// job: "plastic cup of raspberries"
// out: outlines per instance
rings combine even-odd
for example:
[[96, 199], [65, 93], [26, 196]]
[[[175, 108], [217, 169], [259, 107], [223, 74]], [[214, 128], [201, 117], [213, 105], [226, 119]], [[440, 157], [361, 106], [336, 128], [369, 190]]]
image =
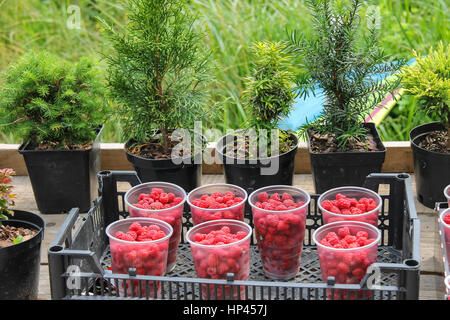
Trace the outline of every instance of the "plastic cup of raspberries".
[[251, 206], [257, 242], [264, 271], [266, 276], [271, 279], [285, 280], [294, 278], [299, 270], [305, 232], [307, 208], [310, 201], [310, 197], [308, 193], [301, 189], [293, 186], [284, 186], [280, 185], [261, 188], [253, 192], [249, 197], [249, 202]]
[[442, 211], [439, 217], [439, 223], [441, 223], [443, 227], [444, 237], [447, 255], [447, 261], [449, 269], [450, 267], [450, 208], [447, 209]]
[[[359, 284], [366, 273], [369, 266], [377, 261], [378, 244], [381, 237], [381, 233], [378, 228], [368, 223], [356, 221], [340, 221], [324, 225], [316, 230], [312, 236], [317, 248], [323, 281], [327, 282], [328, 277], [334, 277], [337, 284]], [[370, 293], [360, 290], [349, 292], [340, 292], [336, 291], [333, 299], [340, 299], [341, 293], [344, 299], [348, 296], [351, 300], [360, 299], [365, 299], [370, 297]]]
[[243, 189], [237, 186], [229, 184], [212, 184], [198, 187], [190, 192], [187, 197], [187, 201], [190, 207], [193, 223], [195, 225], [211, 220], [228, 219], [244, 221], [245, 206], [247, 198], [247, 192]]
[[125, 195], [125, 201], [130, 217], [141, 217], [157, 219], [164, 221], [171, 225], [173, 229], [173, 233], [170, 239], [167, 268], [167, 273], [175, 269], [178, 247], [181, 239], [182, 225], [182, 219], [185, 201], [187, 197], [184, 189], [174, 184], [163, 182], [150, 182], [138, 185], [130, 189]]
[[323, 223], [326, 224], [339, 221], [359, 221], [369, 223], [376, 227], [378, 226], [378, 217], [382, 204], [382, 198], [375, 192], [365, 188], [348, 186], [350, 187], [341, 187], [332, 189], [327, 191], [320, 196], [318, 200], [319, 207], [322, 213]]
[[[234, 280], [248, 280], [250, 269], [250, 239], [252, 232], [252, 228], [244, 222], [236, 220], [223, 219], [221, 220], [212, 220], [196, 225], [187, 232], [186, 238], [190, 245], [197, 275], [199, 278], [214, 279], [227, 279], [227, 274], [234, 273]], [[203, 299], [216, 299], [216, 291], [217, 293], [217, 299], [244, 299], [244, 287], [224, 285], [211, 285], [202, 284]]]
[[[111, 256], [112, 272], [118, 274], [129, 274], [129, 268], [135, 268], [138, 275], [163, 276], [166, 271], [169, 246], [169, 240], [173, 232], [173, 228], [167, 223], [158, 219], [144, 218], [128, 218], [111, 223], [106, 229], [106, 233], [109, 238]], [[119, 280], [119, 292], [121, 296], [125, 296], [125, 288], [127, 296], [147, 296], [156, 298], [160, 290], [160, 282], [149, 281], [148, 287], [141, 285], [141, 289], [139, 290], [139, 280]], [[150, 292], [146, 292], [147, 287]]]
[[450, 207], [450, 183], [449, 185], [445, 187], [444, 192], [444, 196], [446, 197], [448, 204], [449, 209]]

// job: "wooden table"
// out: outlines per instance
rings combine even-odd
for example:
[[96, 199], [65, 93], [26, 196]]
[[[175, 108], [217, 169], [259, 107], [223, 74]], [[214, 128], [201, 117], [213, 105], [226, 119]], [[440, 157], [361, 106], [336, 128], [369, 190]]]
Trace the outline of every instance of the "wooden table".
[[[443, 268], [442, 253], [438, 234], [437, 215], [433, 210], [425, 207], [416, 201], [416, 208], [418, 212], [421, 223], [421, 266], [420, 289], [420, 299], [443, 299], [445, 290], [443, 272]], [[66, 218], [66, 214], [41, 215], [46, 222], [46, 229], [41, 251], [41, 268], [39, 290], [39, 299], [50, 299], [51, 297], [49, 281], [47, 252], [49, 245], [56, 235], [61, 225]], [[15, 176], [13, 184], [15, 188], [14, 191], [17, 195], [16, 208], [18, 209], [31, 211], [39, 214], [34, 198], [33, 193], [28, 176]], [[306, 191], [310, 193], [315, 193], [311, 174], [296, 174], [294, 180], [294, 185], [298, 186]], [[223, 175], [204, 175], [202, 179], [202, 184], [219, 183], [224, 181]], [[130, 186], [122, 185], [123, 186], [119, 186], [125, 190]], [[415, 184], [412, 176], [413, 189], [415, 193]]]

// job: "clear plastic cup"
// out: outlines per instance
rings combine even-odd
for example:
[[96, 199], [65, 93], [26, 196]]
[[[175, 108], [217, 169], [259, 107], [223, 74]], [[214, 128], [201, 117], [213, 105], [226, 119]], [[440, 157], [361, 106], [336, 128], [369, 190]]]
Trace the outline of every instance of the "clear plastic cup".
[[447, 258], [448, 264], [449, 262], [448, 268], [450, 268], [450, 225], [445, 223], [444, 221], [444, 217], [448, 215], [450, 215], [450, 208], [446, 209], [447, 210], [442, 211], [439, 217], [439, 222], [443, 227], [444, 236], [446, 249], [447, 254]]
[[450, 275], [448, 275], [445, 279], [446, 291], [447, 300], [450, 300]]
[[450, 184], [446, 186], [444, 190], [444, 196], [446, 197], [448, 204], [449, 209], [450, 207]]
[[[318, 202], [319, 207], [322, 213], [323, 223], [326, 224], [339, 221], [359, 221], [371, 224], [376, 227], [378, 226], [378, 217], [382, 204], [382, 200], [379, 194], [371, 190], [365, 188], [359, 187], [346, 186], [332, 189], [325, 192], [319, 197]], [[341, 194], [349, 198], [356, 198], [358, 201], [362, 198], [374, 199], [377, 208], [362, 214], [339, 214], [325, 210], [322, 206], [322, 202], [326, 200], [336, 200], [336, 194]]]
[[[169, 240], [173, 232], [173, 228], [167, 223], [158, 219], [142, 218], [128, 218], [111, 223], [106, 229], [106, 233], [109, 238], [111, 256], [112, 272], [119, 274], [129, 274], [129, 268], [136, 268], [136, 273], [139, 275], [163, 276], [166, 272], [168, 251], [169, 247]], [[129, 227], [136, 222], [140, 223], [143, 226], [157, 225], [166, 235], [165, 237], [157, 240], [135, 242], [122, 240], [115, 237], [115, 234], [119, 231], [125, 233], [129, 231]], [[133, 280], [134, 293], [132, 287], [131, 280], [119, 280], [119, 291], [121, 296], [124, 296], [125, 287], [127, 291], [127, 296], [140, 296], [146, 296], [145, 286], [141, 287], [141, 292], [139, 292], [138, 280]], [[154, 291], [153, 282], [149, 281], [149, 296], [154, 298]], [[156, 282], [157, 292], [160, 290], [160, 283]]]
[[[366, 273], [369, 266], [377, 261], [378, 244], [381, 237], [381, 233], [377, 227], [367, 223], [356, 221], [340, 221], [324, 225], [316, 230], [313, 235], [313, 240], [317, 247], [322, 275], [323, 280], [325, 283], [330, 276], [335, 277], [336, 283], [341, 284], [359, 284]], [[358, 231], [364, 231], [368, 233], [368, 239], [377, 239], [368, 245], [356, 248], [341, 249], [321, 245], [320, 241], [324, 239], [329, 232], [335, 232], [337, 235], [339, 228], [348, 227], [350, 231], [350, 235], [356, 235]], [[354, 292], [350, 295], [350, 299], [360, 299], [364, 294], [362, 290], [356, 296]], [[339, 299], [340, 293], [336, 292], [335, 299]], [[342, 295], [345, 297], [345, 293]]]
[[[250, 239], [252, 232], [252, 228], [244, 222], [236, 220], [223, 219], [209, 221], [196, 225], [187, 232], [186, 238], [190, 245], [197, 275], [199, 278], [216, 279], [226, 279], [227, 273], [234, 273], [234, 280], [248, 280], [250, 269]], [[231, 233], [235, 234], [240, 231], [246, 232], [246, 237], [233, 243], [221, 245], [206, 245], [195, 242], [194, 237], [197, 233], [206, 234], [220, 229], [225, 226], [229, 228]], [[217, 299], [229, 298], [232, 293], [233, 299], [244, 299], [244, 287], [242, 286], [239, 291], [237, 286], [233, 286], [233, 292], [230, 292], [231, 287], [226, 285], [217, 287]], [[202, 285], [203, 299], [209, 298], [213, 299], [215, 295], [214, 285]]]
[[[173, 271], [176, 262], [178, 247], [181, 239], [182, 225], [182, 219], [184, 206], [187, 196], [184, 189], [172, 183], [160, 182], [148, 182], [136, 186], [127, 191], [124, 198], [130, 217], [143, 217], [157, 219], [164, 221], [171, 225], [173, 229], [173, 233], [170, 240], [167, 267], [167, 272]], [[153, 188], [161, 188], [166, 193], [173, 193], [177, 197], [183, 198], [181, 202], [173, 207], [167, 209], [155, 210], [138, 208], [134, 205], [138, 203], [139, 195], [143, 193], [149, 194]]]
[[[190, 192], [187, 197], [187, 201], [190, 207], [193, 223], [195, 225], [211, 220], [226, 219], [230, 219], [244, 221], [245, 206], [247, 198], [247, 193], [243, 188], [230, 184], [211, 184], [198, 187]], [[210, 195], [215, 192], [219, 192], [223, 194], [228, 191], [234, 192], [235, 197], [239, 197], [243, 198], [243, 201], [227, 208], [209, 209], [211, 208], [202, 208], [192, 204], [192, 201], [199, 199], [202, 195], [206, 194]]]
[[[310, 202], [310, 197], [308, 193], [301, 189], [293, 186], [279, 185], [256, 189], [249, 197], [249, 202], [252, 208], [253, 218], [258, 246], [265, 274], [268, 278], [272, 279], [287, 280], [295, 277], [299, 270], [306, 225], [307, 207]], [[297, 203], [301, 201], [305, 203], [298, 208], [282, 211], [268, 210], [260, 208], [255, 205], [259, 200], [258, 194], [265, 192], [270, 196], [276, 193], [282, 194], [287, 193], [293, 197], [293, 201]]]

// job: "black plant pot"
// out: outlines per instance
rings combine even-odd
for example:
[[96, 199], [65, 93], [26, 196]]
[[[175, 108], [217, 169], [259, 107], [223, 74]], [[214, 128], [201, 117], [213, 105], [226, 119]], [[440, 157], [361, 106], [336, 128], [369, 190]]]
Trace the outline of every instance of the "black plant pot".
[[265, 158], [251, 159], [240, 159], [223, 154], [225, 149], [228, 144], [234, 141], [232, 136], [226, 135], [219, 139], [216, 144], [216, 152], [222, 161], [226, 183], [233, 184], [245, 189], [249, 195], [253, 190], [272, 185], [292, 185], [293, 181], [295, 158], [298, 148], [298, 139], [295, 134], [291, 134], [291, 137], [294, 141], [294, 147], [289, 151], [279, 155]]
[[[157, 181], [173, 183], [183, 188], [187, 192], [189, 192], [201, 185], [202, 165], [202, 153], [195, 154], [193, 157], [189, 157], [178, 159], [182, 163], [176, 163], [171, 159], [153, 159], [141, 157], [128, 152], [127, 148], [130, 143], [129, 141], [125, 146], [125, 150], [128, 161], [132, 164], [138, 176], [143, 183]], [[197, 136], [205, 141], [205, 137], [201, 135], [195, 135]]]
[[5, 225], [11, 225], [16, 227], [20, 227], [39, 230], [37, 234], [32, 238], [24, 242], [0, 249], [0, 300], [11, 300], [36, 299], [38, 295], [38, 291], [40, 270], [40, 249], [44, 234], [45, 223], [43, 219], [37, 215], [33, 213], [25, 211], [15, 210], [14, 216], [10, 216], [8, 220], [1, 222]]
[[363, 126], [369, 129], [374, 138], [377, 145], [381, 151], [363, 152], [340, 152], [312, 153], [311, 148], [310, 134], [308, 131], [308, 145], [311, 163], [311, 167], [316, 193], [320, 194], [333, 188], [344, 186], [362, 186], [368, 174], [381, 172], [381, 168], [385, 158], [386, 149], [383, 144], [374, 123], [364, 123]]
[[19, 151], [24, 157], [37, 205], [40, 212], [46, 214], [55, 214], [68, 211], [72, 208], [79, 207], [81, 212], [87, 212], [91, 205], [91, 200], [95, 198], [97, 190], [97, 184], [96, 173], [100, 171], [99, 140], [101, 128], [91, 148], [86, 150], [29, 150], [29, 143], [24, 143], [19, 147]]
[[445, 130], [445, 128], [439, 121], [418, 126], [411, 130], [410, 135], [411, 149], [412, 147], [414, 162], [414, 169], [416, 185], [417, 195], [418, 200], [424, 205], [430, 208], [434, 208], [436, 202], [442, 202], [446, 200], [443, 194], [444, 189], [450, 182], [450, 154], [447, 154], [429, 151], [419, 147], [419, 143], [425, 138], [428, 133], [437, 130]]

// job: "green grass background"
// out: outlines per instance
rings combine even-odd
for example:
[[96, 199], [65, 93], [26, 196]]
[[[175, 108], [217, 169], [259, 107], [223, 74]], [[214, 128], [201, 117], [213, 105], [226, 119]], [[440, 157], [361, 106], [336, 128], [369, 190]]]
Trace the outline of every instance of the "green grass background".
[[[204, 126], [217, 128], [223, 131], [228, 128], [238, 128], [246, 117], [239, 100], [243, 88], [243, 79], [249, 75], [251, 64], [249, 45], [254, 41], [270, 40], [275, 41], [287, 39], [286, 28], [295, 29], [310, 30], [310, 20], [303, 1], [285, 0], [191, 0], [189, 5], [191, 10], [198, 14], [198, 27], [203, 29], [205, 45], [212, 50], [213, 75], [216, 80], [210, 87], [214, 101], [219, 101], [223, 117]], [[85, 55], [94, 56], [100, 59], [100, 52], [109, 49], [104, 46], [101, 32], [96, 17], [100, 16], [120, 27], [126, 21], [125, 0], [0, 0], [0, 72], [29, 49], [48, 50], [66, 59], [74, 61]], [[412, 49], [425, 54], [430, 46], [435, 46], [441, 40], [448, 44], [449, 38], [449, 12], [446, 0], [367, 0], [362, 12], [363, 18], [369, 5], [379, 7], [381, 15], [381, 42], [387, 53], [395, 57], [412, 58]], [[423, 117], [419, 118], [416, 113], [417, 102], [408, 96], [401, 101], [379, 128], [384, 140], [407, 140], [409, 131], [413, 125], [426, 122], [427, 118]], [[102, 139], [107, 142], [118, 142], [122, 140], [119, 121], [113, 118], [106, 125]], [[68, 5], [78, 5], [81, 13], [81, 29], [68, 29], [66, 23], [70, 16], [67, 11]], [[0, 141], [10, 143], [20, 143], [12, 136], [7, 136], [0, 132]]]

